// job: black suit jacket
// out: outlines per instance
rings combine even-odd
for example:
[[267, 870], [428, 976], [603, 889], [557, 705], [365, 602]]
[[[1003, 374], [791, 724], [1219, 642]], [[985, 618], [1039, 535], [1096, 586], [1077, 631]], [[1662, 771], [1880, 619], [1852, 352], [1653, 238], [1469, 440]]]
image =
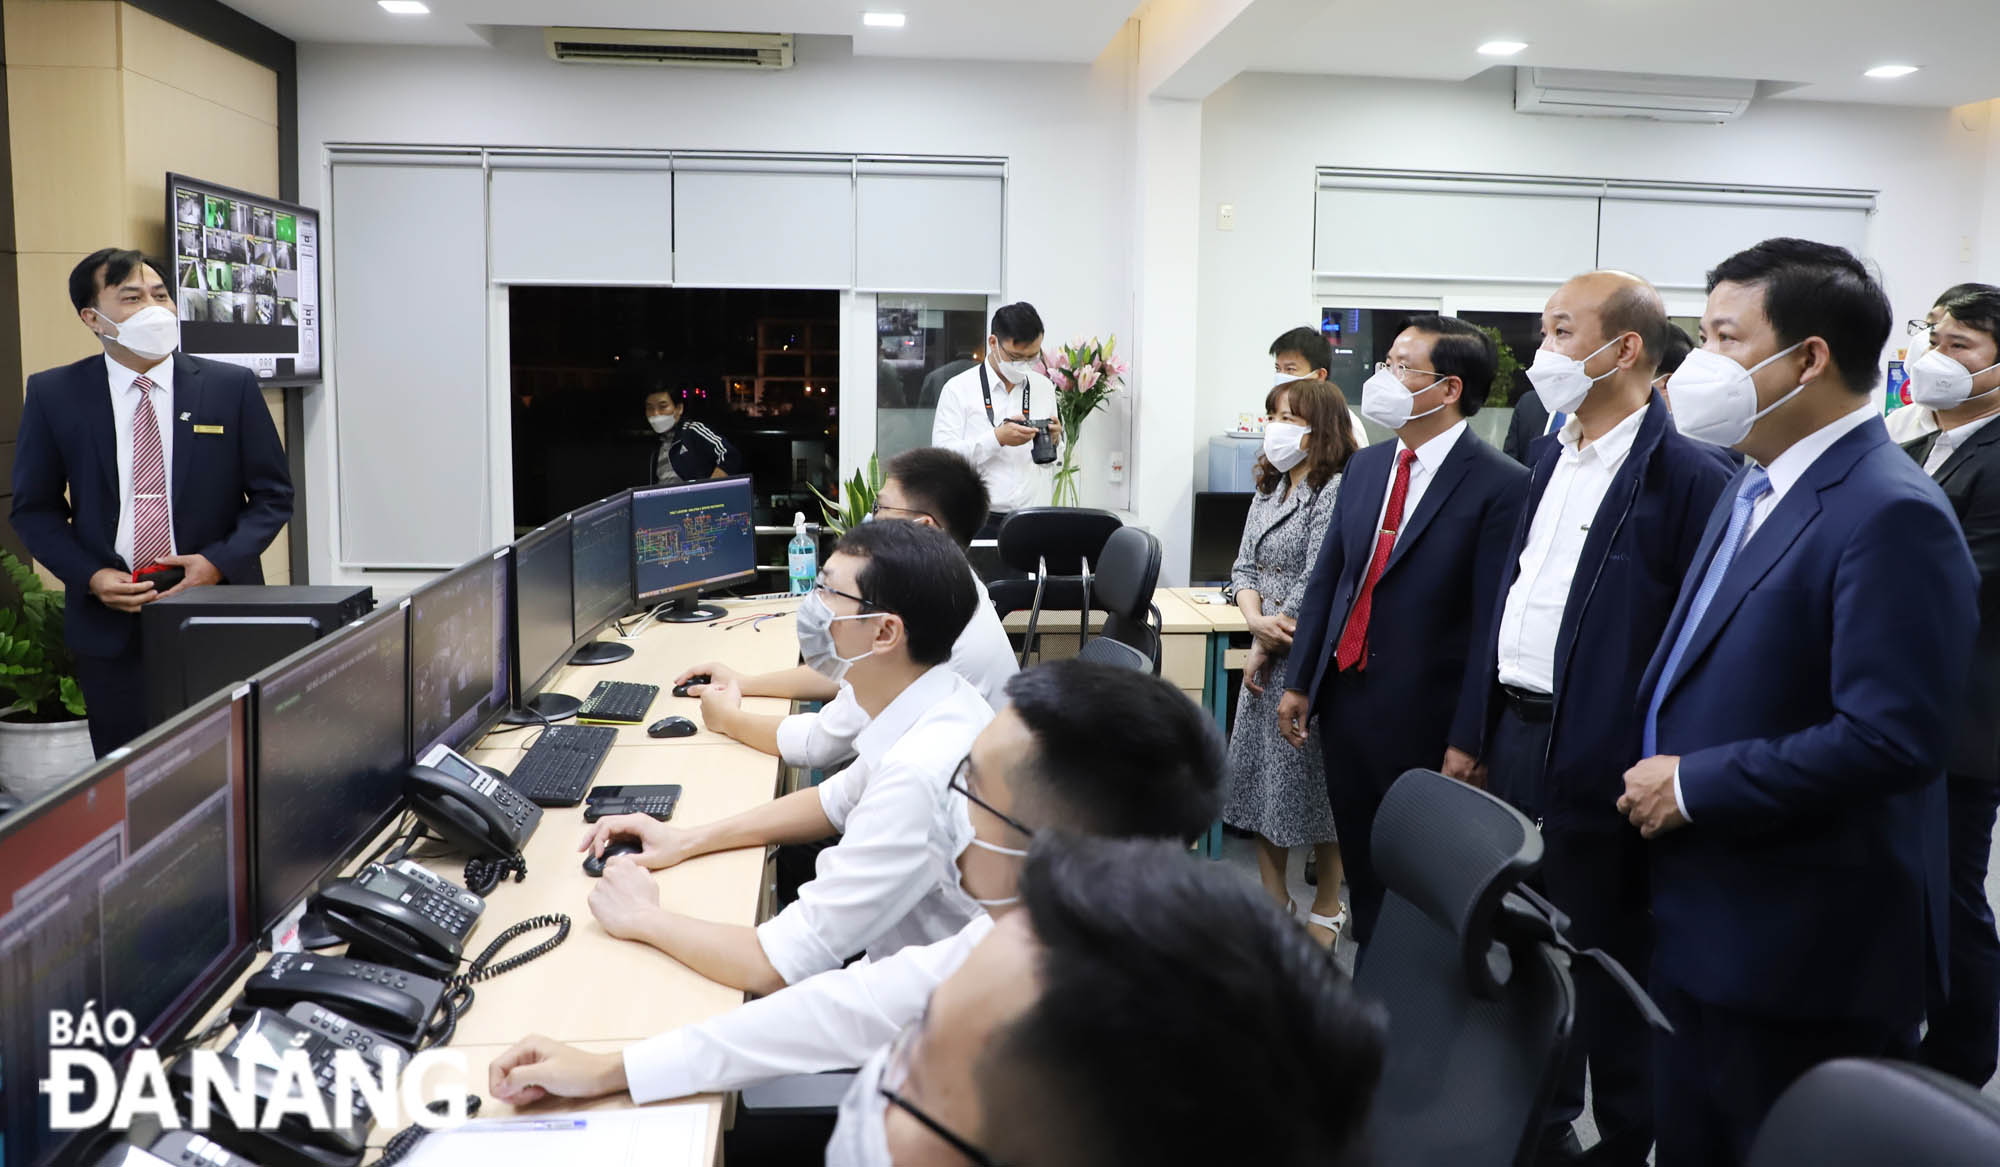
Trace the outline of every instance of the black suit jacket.
[[[1933, 476], [1956, 514], [1980, 577], [1979, 602], [1980, 625], [1967, 687], [1966, 703], [1947, 765], [1949, 774], [2000, 782], [2000, 419], [1987, 423], [1950, 456]], [[1902, 446], [1922, 465], [1927, 461], [1939, 436], [1935, 431]]]
[[1530, 391], [1523, 394], [1514, 407], [1502, 448], [1504, 453], [1531, 468], [1537, 463], [1536, 451], [1530, 450], [1536, 440], [1545, 435], [1550, 416], [1536, 392]]
[[[66, 637], [73, 651], [90, 656], [117, 656], [133, 644], [138, 617], [106, 609], [89, 591], [89, 579], [103, 567], [127, 570], [114, 551], [121, 500], [109, 379], [103, 355], [31, 375], [16, 447], [11, 520], [29, 551], [65, 584]], [[172, 465], [168, 476], [176, 552], [206, 556], [232, 585], [263, 583], [259, 557], [291, 515], [293, 493], [285, 454], [253, 374], [245, 368], [174, 354]]]
[[1322, 702], [1323, 684], [1334, 669], [1337, 643], [1366, 574], [1398, 444], [1390, 439], [1357, 452], [1347, 465], [1326, 536], [1299, 612], [1286, 688], [1309, 694], [1322, 718], [1321, 735], [1333, 735], [1351, 755], [1353, 776], [1384, 788], [1406, 768], [1440, 766], [1447, 744], [1475, 754], [1480, 746], [1484, 683], [1482, 643], [1489, 632], [1506, 549], [1525, 498], [1529, 473], [1468, 430], [1461, 435], [1404, 525], [1373, 595], [1363, 686]]

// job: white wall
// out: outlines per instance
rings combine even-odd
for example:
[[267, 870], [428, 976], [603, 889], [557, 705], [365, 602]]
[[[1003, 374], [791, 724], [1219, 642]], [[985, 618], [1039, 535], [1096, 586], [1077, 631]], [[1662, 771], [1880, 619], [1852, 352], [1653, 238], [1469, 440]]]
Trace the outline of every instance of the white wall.
[[[1947, 110], [1760, 100], [1742, 120], [1723, 126], [1529, 116], [1513, 113], [1511, 73], [1498, 70], [1463, 84], [1264, 74], [1242, 74], [1205, 101], [1201, 137], [1200, 398], [1190, 439], [1198, 481], [1205, 479], [1206, 436], [1233, 424], [1239, 412], [1258, 409], [1269, 383], [1266, 346], [1285, 327], [1317, 322], [1310, 277], [1316, 166], [1567, 175], [1628, 179], [1880, 190], [1869, 245], [1900, 318], [1921, 315], [1940, 289], [1981, 272], [2000, 279], [2000, 270], [1979, 267], [1982, 212], [1989, 201], [1987, 255], [2000, 256], [2000, 195], [1987, 196], [1987, 129], [1983, 118], [1970, 129]], [[1222, 202], [1236, 205], [1234, 231], [1216, 229], [1216, 208]], [[2000, 156], [1992, 180], [2000, 186]]]
[[[1006, 293], [1036, 303], [1053, 339], [1132, 331], [1129, 223], [1129, 42], [1122, 36], [1095, 66], [1017, 65], [854, 58], [844, 38], [799, 37], [796, 68], [773, 75], [663, 68], [561, 65], [546, 58], [538, 31], [502, 30], [489, 50], [308, 44], [299, 46], [300, 201], [324, 207], [326, 144], [345, 142], [1000, 155], [1008, 158]], [[314, 581], [333, 579], [336, 504], [330, 400], [339, 392], [339, 369], [330, 367], [325, 388], [311, 391], [306, 402]], [[1084, 436], [1084, 502], [1124, 508], [1130, 485], [1105, 483], [1105, 451], [1129, 448], [1129, 410], [1117, 407], [1094, 419]], [[338, 207], [328, 208], [332, 232], [338, 233]]]

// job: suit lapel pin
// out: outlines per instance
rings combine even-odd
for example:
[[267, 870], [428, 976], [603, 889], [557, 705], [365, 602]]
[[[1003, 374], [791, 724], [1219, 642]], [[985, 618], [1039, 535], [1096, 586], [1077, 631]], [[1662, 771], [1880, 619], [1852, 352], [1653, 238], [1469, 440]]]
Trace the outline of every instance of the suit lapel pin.
[[179, 420], [185, 422], [191, 419], [191, 412], [182, 412], [179, 416]]

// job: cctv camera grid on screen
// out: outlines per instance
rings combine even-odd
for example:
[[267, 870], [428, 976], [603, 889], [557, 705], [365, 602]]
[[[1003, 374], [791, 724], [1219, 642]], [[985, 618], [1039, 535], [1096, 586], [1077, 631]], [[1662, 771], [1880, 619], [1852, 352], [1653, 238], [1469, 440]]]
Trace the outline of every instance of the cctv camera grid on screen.
[[317, 246], [317, 219], [311, 212], [170, 176], [173, 206], [176, 295], [185, 351], [250, 367], [263, 379], [317, 378], [319, 374]]

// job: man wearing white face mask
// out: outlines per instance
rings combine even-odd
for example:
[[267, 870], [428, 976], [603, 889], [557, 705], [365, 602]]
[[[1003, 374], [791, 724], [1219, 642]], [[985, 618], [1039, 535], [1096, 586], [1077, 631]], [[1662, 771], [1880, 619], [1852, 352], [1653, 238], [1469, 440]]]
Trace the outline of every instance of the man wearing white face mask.
[[1207, 829], [1218, 810], [1222, 747], [1214, 722], [1173, 686], [1149, 675], [1071, 659], [1043, 664], [1018, 675], [1008, 684], [1009, 704], [978, 736], [952, 782], [949, 796], [960, 819], [957, 876], [963, 893], [987, 910], [947, 940], [823, 973], [706, 1022], [662, 1034], [612, 1054], [595, 1054], [529, 1036], [495, 1061], [489, 1075], [494, 1096], [517, 1105], [543, 1096], [586, 1097], [627, 1089], [638, 1103], [738, 1088], [779, 1077], [859, 1066], [917, 1020], [933, 989], [959, 967], [1000, 918], [1018, 907], [1021, 858], [1034, 835], [1053, 827], [1105, 837], [1191, 839]]
[[[1678, 334], [1655, 288], [1627, 273], [1598, 271], [1572, 278], [1551, 297], [1543, 313], [1544, 342], [1527, 374], [1543, 407], [1567, 419], [1552, 441], [1536, 444], [1527, 504], [1508, 548], [1497, 627], [1485, 648], [1489, 708], [1480, 755], [1489, 767], [1491, 790], [1537, 821], [1544, 837], [1543, 891], [1568, 915], [1579, 946], [1604, 949], [1630, 970], [1650, 963], [1646, 846], [1614, 808], [1623, 771], [1640, 758], [1639, 683], [1713, 508], [1734, 468], [1727, 454], [1678, 434], [1652, 385], [1657, 354]], [[1654, 1141], [1647, 1023], [1603, 978], [1579, 977], [1575, 1032], [1541, 1136], [1543, 1161], [1561, 1161], [1581, 1154], [1572, 1123], [1583, 1110], [1586, 1060], [1599, 1141], [1589, 1154], [1593, 1163], [1643, 1165]]]
[[1981, 577], [1980, 622], [1966, 702], [1947, 764], [1948, 854], [1950, 891], [1949, 952], [1947, 965], [1933, 971], [1921, 1061], [1980, 1088], [1994, 1075], [2000, 1042], [2000, 939], [1985, 888], [1997, 808], [2000, 804], [2000, 614], [2000, 427], [1991, 424], [2000, 414], [2000, 287], [1961, 284], [1941, 297], [1939, 316], [1928, 333], [1936, 345], [1911, 365], [1911, 393], [1917, 405], [1934, 412], [1938, 430], [1903, 445], [1944, 492], [1958, 518]]
[[1675, 421], [1690, 436], [1732, 446], [1753, 460], [1719, 499], [1638, 693], [1645, 706], [1640, 761], [1626, 772], [1617, 807], [1652, 843], [1651, 896], [1656, 939], [1651, 992], [1675, 1028], [1658, 1042], [1656, 1113], [1659, 1167], [1742, 1163], [1764, 1115], [1783, 1089], [1816, 1064], [1837, 1057], [1905, 1057], [1916, 1052], [1930, 960], [1945, 960], [1944, 773], [1978, 625], [1976, 571], [1945, 495], [1890, 439], [1870, 399], [1892, 323], [1887, 297], [1859, 260], [1841, 247], [1775, 238], [1728, 259], [1710, 273], [1702, 346], [1670, 381]]
[[[143, 732], [147, 723], [137, 613], [146, 603], [193, 586], [263, 583], [260, 556], [291, 516], [292, 492], [286, 456], [254, 375], [247, 369], [179, 354], [179, 319], [166, 280], [138, 251], [105, 249], [86, 257], [69, 275], [69, 294], [79, 320], [102, 346], [104, 354], [30, 376], [15, 454], [11, 519], [28, 550], [65, 584], [65, 632], [88, 707], [93, 747], [100, 756]], [[181, 573], [181, 582], [160, 589], [147, 577], [165, 567]]]
[[649, 427], [660, 437], [654, 458], [654, 482], [663, 484], [742, 474], [748, 465], [739, 450], [707, 425], [685, 418], [685, 405], [678, 395], [661, 387], [648, 394], [645, 400], [645, 412]]
[[983, 537], [990, 537], [1009, 514], [1023, 507], [1047, 505], [1053, 488], [1054, 460], [1038, 463], [1035, 458], [1036, 425], [1046, 423], [1057, 447], [1063, 439], [1053, 384], [1036, 369], [1042, 353], [1044, 326], [1033, 305], [1021, 301], [996, 310], [982, 363], [954, 377], [942, 387], [934, 418], [932, 444], [961, 454], [977, 468], [989, 491], [991, 512]]
[[[1946, 301], [1956, 296], [1981, 289], [1984, 285], [1963, 282], [1948, 289], [1938, 297], [1923, 319], [1907, 321], [1908, 342], [1902, 358], [1907, 374], [1932, 346], [1932, 330], [1944, 313]], [[1891, 439], [1902, 445], [1937, 430], [1937, 425], [1933, 410], [1913, 401], [1887, 413], [1886, 424]]]
[[[1288, 330], [1273, 341], [1269, 353], [1273, 361], [1272, 388], [1300, 379], [1329, 380], [1333, 354], [1332, 347], [1322, 332], [1304, 326]], [[1351, 441], [1356, 449], [1368, 444], [1360, 414], [1350, 407], [1347, 412]]]

